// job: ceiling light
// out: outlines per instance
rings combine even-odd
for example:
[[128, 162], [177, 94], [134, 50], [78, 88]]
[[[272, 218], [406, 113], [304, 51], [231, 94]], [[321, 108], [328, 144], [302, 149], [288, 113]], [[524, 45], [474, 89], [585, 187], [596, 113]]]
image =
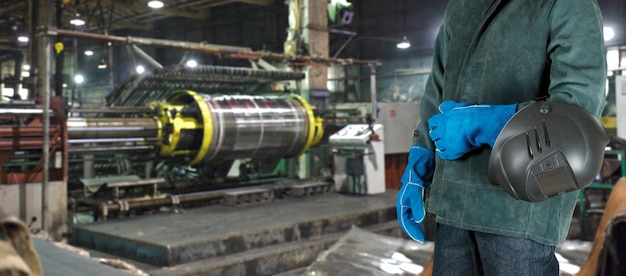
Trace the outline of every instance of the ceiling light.
[[79, 13], [76, 13], [74, 19], [73, 17], [70, 21], [70, 24], [77, 26], [80, 26], [85, 25], [86, 22], [81, 18]]
[[95, 53], [91, 50], [85, 50], [84, 53], [86, 56], [91, 56]]
[[144, 73], [145, 72], [145, 68], [141, 65], [138, 65], [136, 68], [136, 72], [140, 74]]
[[164, 5], [165, 4], [161, 1], [156, 0], [152, 0], [147, 3], [148, 7], [155, 9], [158, 9], [163, 7]]
[[84, 77], [80, 74], [76, 74], [78, 75], [75, 75], [74, 79], [75, 83], [80, 84], [84, 82]]
[[192, 59], [191, 59], [187, 61], [186, 64], [187, 67], [194, 68], [198, 66], [198, 65], [197, 61], [196, 61]]
[[24, 64], [22, 68], [24, 69], [22, 70], [29, 71], [31, 67], [29, 66], [31, 65], [25, 64]]
[[29, 41], [29, 37], [25, 35], [20, 35], [17, 37], [17, 41], [23, 43], [27, 43]]
[[403, 40], [397, 44], [397, 48], [404, 49], [406, 49], [410, 47], [411, 45], [410, 41], [408, 40], [406, 36], [404, 36]]

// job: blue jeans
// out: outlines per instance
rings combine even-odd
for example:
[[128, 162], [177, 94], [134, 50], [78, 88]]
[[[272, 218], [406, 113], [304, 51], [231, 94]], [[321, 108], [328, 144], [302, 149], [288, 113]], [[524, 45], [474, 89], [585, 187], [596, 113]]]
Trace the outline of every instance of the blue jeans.
[[491, 276], [508, 275], [529, 275], [533, 276], [542, 275], [559, 275], [559, 264], [555, 255], [555, 247], [542, 244], [523, 238], [517, 238], [465, 230], [441, 224], [437, 224], [435, 243], [433, 275], [449, 276], [458, 275], [487, 275]]

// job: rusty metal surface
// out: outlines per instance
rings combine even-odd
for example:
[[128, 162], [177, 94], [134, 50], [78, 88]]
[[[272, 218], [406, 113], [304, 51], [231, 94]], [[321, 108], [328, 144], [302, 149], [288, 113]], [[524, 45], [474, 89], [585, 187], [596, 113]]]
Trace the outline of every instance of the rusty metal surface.
[[290, 198], [254, 205], [233, 207], [229, 206], [213, 206], [187, 210], [176, 214], [163, 214], [75, 226], [74, 242], [79, 246], [92, 249], [158, 266], [170, 266], [192, 262], [214, 257], [221, 257], [284, 243], [296, 242], [313, 239], [348, 230], [353, 224], [361, 227], [365, 227], [395, 220], [395, 191], [389, 191], [383, 194], [372, 196], [350, 196], [334, 193], [304, 198]]

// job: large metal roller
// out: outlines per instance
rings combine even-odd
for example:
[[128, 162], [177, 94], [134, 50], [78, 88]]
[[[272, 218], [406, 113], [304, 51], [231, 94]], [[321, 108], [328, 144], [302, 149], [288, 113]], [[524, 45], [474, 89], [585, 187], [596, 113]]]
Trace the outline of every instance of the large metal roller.
[[159, 149], [159, 155], [165, 157], [181, 157], [189, 165], [216, 160], [231, 160], [243, 158], [273, 158], [292, 157], [301, 154], [320, 141], [323, 135], [322, 118], [313, 114], [313, 108], [300, 96], [293, 94], [254, 96], [241, 95], [219, 96], [200, 94], [186, 90], [171, 93], [164, 101], [156, 101], [148, 104], [155, 115], [129, 118], [72, 118], [68, 120], [68, 133], [71, 144], [130, 142], [156, 145]]
[[162, 156], [175, 156], [186, 155], [192, 158], [190, 164], [215, 160], [230, 160], [242, 158], [270, 158], [291, 157], [301, 154], [321, 140], [323, 133], [322, 119], [314, 115], [312, 107], [301, 97], [293, 94], [262, 96], [247, 96], [243, 95], [227, 96], [213, 96], [186, 91], [180, 91], [173, 94], [164, 102], [155, 102], [151, 104], [162, 111], [160, 120], [164, 127], [160, 146]]

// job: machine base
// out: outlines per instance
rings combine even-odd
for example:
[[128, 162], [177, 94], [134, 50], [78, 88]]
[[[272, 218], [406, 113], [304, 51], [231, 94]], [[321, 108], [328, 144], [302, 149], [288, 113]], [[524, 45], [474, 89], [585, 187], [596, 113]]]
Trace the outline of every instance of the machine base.
[[384, 233], [399, 237], [401, 233], [396, 221], [395, 205], [396, 191], [388, 191], [379, 195], [361, 196], [332, 193], [302, 198], [287, 198], [265, 203], [237, 206], [218, 205], [186, 210], [180, 212], [113, 220], [83, 225], [75, 225], [73, 239], [75, 245], [141, 263], [150, 275], [271, 275], [308, 266], [320, 253], [328, 248], [354, 225], [373, 232]]

